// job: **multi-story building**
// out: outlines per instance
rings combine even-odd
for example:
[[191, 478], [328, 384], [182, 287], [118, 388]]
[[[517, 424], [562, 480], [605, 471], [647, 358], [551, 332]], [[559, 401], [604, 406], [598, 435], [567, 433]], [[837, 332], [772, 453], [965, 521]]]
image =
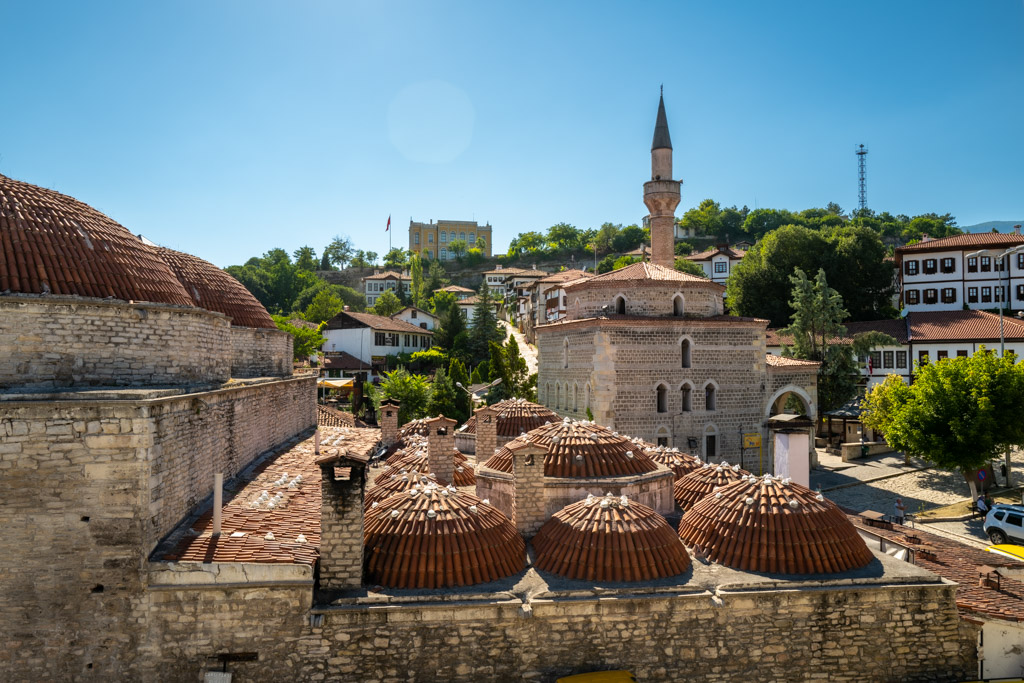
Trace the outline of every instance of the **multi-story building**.
[[684, 257], [688, 260], [701, 266], [708, 278], [717, 283], [724, 284], [735, 266], [742, 260], [746, 252], [736, 248], [732, 248], [727, 245], [719, 245], [711, 249]]
[[387, 356], [429, 349], [432, 344], [433, 332], [396, 317], [411, 310], [406, 309], [393, 317], [387, 317], [344, 310], [326, 323], [322, 333], [325, 339], [322, 349], [327, 357], [344, 352], [372, 367], [373, 373], [378, 374], [384, 369]]
[[536, 326], [556, 321], [566, 316], [567, 308], [567, 299], [563, 285], [578, 279], [591, 277], [595, 274], [576, 269], [572, 269], [551, 274], [536, 280], [526, 288], [526, 294], [519, 298], [518, 325], [530, 343], [536, 343], [534, 330]]
[[362, 278], [367, 306], [373, 306], [380, 295], [385, 291], [391, 291], [401, 298], [404, 294], [407, 298], [411, 291], [412, 277], [406, 272], [399, 273], [392, 271], [376, 271], [373, 275]]
[[450, 244], [458, 240], [465, 242], [467, 249], [480, 248], [485, 257], [491, 257], [493, 248], [492, 229], [489, 223], [481, 225], [474, 221], [441, 220], [424, 223], [410, 220], [408, 251], [420, 254], [424, 258], [445, 261], [454, 259], [457, 254], [450, 249]]
[[[1002, 307], [1011, 310], [1024, 308], [1024, 253], [1001, 258], [994, 257], [1009, 248], [1024, 246], [1024, 239], [1018, 225], [1014, 232], [966, 234], [934, 240], [926, 238], [917, 244], [900, 247], [895, 250], [895, 264], [897, 268], [899, 306], [909, 311], [947, 311], [962, 310], [965, 306], [970, 309], [990, 309]], [[989, 250], [990, 254], [968, 255], [981, 250]]]
[[498, 265], [495, 269], [484, 271], [483, 275], [488, 288], [494, 298], [502, 302], [513, 301], [521, 296], [525, 296], [527, 287], [534, 282], [548, 275], [547, 271], [540, 270], [535, 267], [528, 269], [512, 267], [505, 267]]

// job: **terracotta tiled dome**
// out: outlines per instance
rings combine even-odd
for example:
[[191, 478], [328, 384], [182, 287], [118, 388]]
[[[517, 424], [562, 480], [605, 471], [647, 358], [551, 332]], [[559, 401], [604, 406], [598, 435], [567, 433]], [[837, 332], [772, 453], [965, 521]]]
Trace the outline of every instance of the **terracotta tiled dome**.
[[[427, 452], [425, 448], [411, 453], [398, 462], [385, 468], [378, 477], [378, 480], [394, 475], [415, 471], [422, 473], [429, 473], [429, 465]], [[455, 459], [454, 482], [438, 482], [445, 485], [452, 484], [458, 487], [476, 486], [476, 478], [474, 468], [459, 451], [453, 449], [456, 455]]]
[[193, 302], [178, 280], [153, 248], [143, 242], [124, 227], [86, 204], [65, 195], [0, 175], [0, 291], [34, 294], [71, 295], [162, 303], [191, 307]]
[[738, 481], [749, 473], [737, 467], [723, 463], [719, 465], [706, 464], [688, 473], [676, 481], [673, 490], [673, 496], [677, 504], [684, 512], [688, 510], [701, 500], [719, 488]]
[[413, 490], [388, 497], [366, 513], [364, 535], [367, 581], [391, 588], [440, 588], [478, 584], [507, 577], [523, 570], [525, 563], [525, 544], [510, 520], [493, 506], [468, 493], [430, 486], [420, 490]]
[[429, 432], [429, 428], [426, 423], [426, 419], [420, 418], [411, 421], [405, 424], [398, 430], [397, 435], [398, 440], [403, 442], [411, 436], [416, 435], [426, 437]]
[[834, 503], [805, 487], [766, 475], [763, 479], [751, 476], [722, 488], [687, 511], [680, 522], [679, 535], [687, 545], [698, 546], [713, 561], [739, 570], [772, 573], [795, 574], [837, 573], [861, 567], [871, 562], [873, 556], [851, 522]]
[[650, 446], [643, 448], [643, 452], [654, 461], [664, 465], [672, 470], [676, 481], [680, 479], [687, 474], [702, 467], [704, 463], [698, 458], [692, 455], [680, 452], [676, 449], [671, 449], [659, 446]]
[[384, 464], [388, 466], [396, 464], [422, 448], [426, 448], [426, 437], [413, 433], [397, 442], [397, 448], [385, 459]]
[[590, 496], [585, 500], [568, 505], [553, 516], [542, 526], [532, 541], [536, 554], [535, 565], [538, 569], [551, 572], [568, 578], [592, 581], [643, 581], [679, 575], [690, 567], [689, 556], [675, 532], [664, 519], [649, 507], [623, 497], [609, 496], [599, 498]]
[[438, 483], [433, 474], [413, 470], [407, 472], [390, 474], [386, 476], [380, 475], [374, 480], [373, 485], [366, 489], [364, 497], [364, 506], [368, 509], [375, 503], [397, 493], [404, 492], [417, 486], [422, 487], [432, 483], [436, 485]]
[[[548, 423], [559, 422], [563, 419], [555, 412], [542, 405], [521, 399], [507, 399], [489, 406], [497, 412], [496, 421], [496, 432], [498, 436], [514, 437], [542, 426]], [[476, 434], [476, 417], [474, 414], [459, 431], [468, 434]]]
[[[549, 477], [580, 478], [624, 476], [657, 471], [657, 465], [627, 438], [602, 426], [586, 421], [573, 422], [567, 419], [540, 427], [515, 440], [526, 440], [544, 447], [547, 452], [544, 459], [544, 475]], [[503, 472], [512, 473], [512, 452], [508, 447], [513, 441], [497, 450], [493, 456], [486, 461], [485, 466]]]
[[243, 327], [277, 329], [274, 321], [263, 306], [247, 288], [227, 272], [200, 258], [181, 252], [158, 246], [156, 250], [161, 258], [170, 268], [191, 298], [192, 303], [199, 307], [224, 314], [230, 317], [232, 326]]

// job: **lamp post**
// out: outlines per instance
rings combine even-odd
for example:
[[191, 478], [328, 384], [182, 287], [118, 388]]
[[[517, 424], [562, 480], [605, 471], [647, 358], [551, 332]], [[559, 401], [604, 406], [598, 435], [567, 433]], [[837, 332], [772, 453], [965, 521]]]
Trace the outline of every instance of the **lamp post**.
[[[1009, 297], [1009, 290], [1003, 290], [1003, 273], [1010, 268], [1010, 260], [1007, 258], [1005, 267], [1000, 268], [999, 286], [1001, 291], [1001, 297], [999, 310], [1000, 328], [1000, 356], [1004, 356], [1005, 346], [1003, 311], [1006, 301]], [[995, 261], [1000, 262], [1005, 258], [1009, 256], [1024, 251], [1024, 245], [1019, 245], [1005, 250], [998, 253], [992, 250], [984, 249], [968, 253], [966, 258], [974, 258], [985, 255], [991, 256]]]

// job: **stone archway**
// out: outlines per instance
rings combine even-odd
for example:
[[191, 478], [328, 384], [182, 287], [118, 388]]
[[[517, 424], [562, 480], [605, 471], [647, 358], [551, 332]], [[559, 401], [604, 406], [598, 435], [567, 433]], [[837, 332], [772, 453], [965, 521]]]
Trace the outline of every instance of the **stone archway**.
[[[764, 405], [763, 415], [765, 419], [782, 412], [788, 399], [793, 398], [799, 401], [803, 407], [803, 411], [816, 425], [817, 419], [817, 407], [810, 395], [804, 388], [794, 384], [787, 384], [775, 391]], [[763, 450], [770, 471], [774, 471], [774, 436], [772, 431], [766, 427], [761, 427]], [[812, 427], [809, 442], [809, 456], [812, 469], [817, 463], [817, 455], [814, 442], [816, 434], [816, 427]]]

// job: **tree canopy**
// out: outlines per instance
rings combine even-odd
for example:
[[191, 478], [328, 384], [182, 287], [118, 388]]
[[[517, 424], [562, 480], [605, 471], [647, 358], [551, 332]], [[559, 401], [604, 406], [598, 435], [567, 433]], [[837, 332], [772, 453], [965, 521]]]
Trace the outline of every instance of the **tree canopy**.
[[377, 315], [388, 317], [397, 313], [404, 309], [405, 306], [396, 294], [390, 290], [386, 290], [378, 296], [374, 305], [367, 311]]
[[314, 328], [292, 325], [287, 317], [275, 315], [273, 319], [277, 328], [290, 334], [293, 338], [293, 360], [305, 360], [318, 351], [326, 341], [321, 333], [322, 325]]

